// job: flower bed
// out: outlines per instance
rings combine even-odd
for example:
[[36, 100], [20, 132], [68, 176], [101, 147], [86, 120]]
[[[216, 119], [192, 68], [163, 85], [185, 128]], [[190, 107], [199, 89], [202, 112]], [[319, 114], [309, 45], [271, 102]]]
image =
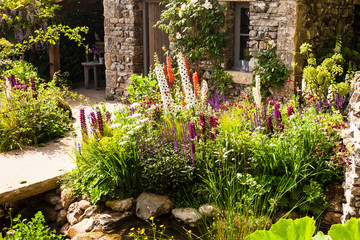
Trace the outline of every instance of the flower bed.
[[[88, 124], [85, 111], [81, 113], [83, 142], [79, 143], [76, 153], [76, 161], [78, 168], [67, 178], [67, 184], [80, 194], [90, 196], [93, 203], [110, 199], [135, 196], [144, 191], [168, 195], [179, 205], [196, 207], [205, 202], [215, 203], [220, 209], [227, 209], [226, 214], [220, 213], [208, 234], [214, 238], [223, 239], [230, 235], [240, 239], [257, 229], [264, 229], [275, 212], [281, 210], [295, 210], [303, 216], [310, 214], [318, 217], [327, 206], [323, 190], [326, 185], [336, 182], [341, 182], [343, 178], [343, 165], [350, 164], [348, 157], [351, 152], [342, 145], [338, 130], [344, 126], [340, 111], [343, 107], [339, 97], [332, 99], [323, 99], [319, 96], [303, 96], [301, 92], [288, 103], [284, 104], [270, 98], [262, 102], [259, 96], [259, 89], [255, 89], [255, 104], [249, 96], [242, 96], [237, 101], [229, 102], [216, 94], [212, 97], [207, 95], [207, 84], [204, 80], [200, 87], [196, 79], [191, 83], [189, 70], [183, 58], [180, 54], [177, 58], [178, 72], [172, 68], [169, 60], [166, 69], [159, 63], [155, 68], [155, 74], [151, 72], [149, 78], [133, 77], [134, 85], [130, 91], [132, 101], [119, 105], [115, 112], [111, 114], [104, 109], [96, 109], [88, 115]], [[159, 93], [152, 91], [158, 87], [153, 82], [158, 81]], [[225, 231], [224, 226], [228, 226], [232, 232]]]

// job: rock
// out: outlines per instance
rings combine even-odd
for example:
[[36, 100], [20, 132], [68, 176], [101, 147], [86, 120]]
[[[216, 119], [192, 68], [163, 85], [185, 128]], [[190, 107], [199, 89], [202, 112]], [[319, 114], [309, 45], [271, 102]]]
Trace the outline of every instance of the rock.
[[67, 235], [67, 232], [71, 225], [68, 223], [65, 224], [65, 225], [61, 227], [59, 232], [61, 233], [59, 234]]
[[341, 213], [330, 212], [326, 212], [323, 218], [322, 223], [324, 224], [331, 225], [341, 223], [341, 219], [342, 215]]
[[104, 238], [105, 234], [101, 232], [93, 232], [89, 233], [83, 233], [75, 236], [72, 240], [84, 240], [101, 239], [106, 239], [106, 240], [109, 238]]
[[91, 218], [87, 219], [85, 219], [78, 223], [77, 223], [69, 228], [67, 232], [67, 234], [70, 238], [74, 238], [76, 235], [88, 232], [89, 231], [93, 228], [94, 224], [94, 220]]
[[83, 213], [83, 211], [81, 210], [79, 205], [78, 202], [73, 202], [69, 207], [67, 211], [67, 216], [68, 222], [72, 225], [73, 225], [79, 222], [79, 219]]
[[126, 199], [119, 199], [108, 201], [106, 201], [105, 205], [110, 208], [114, 211], [120, 212], [124, 212], [130, 210], [132, 207], [134, 202], [134, 198], [128, 198]]
[[90, 202], [86, 200], [82, 200], [78, 202], [78, 205], [80, 209], [84, 211], [85, 210], [90, 207]]
[[94, 221], [101, 226], [102, 229], [105, 230], [111, 229], [113, 224], [132, 215], [131, 213], [125, 213], [115, 212], [113, 213], [107, 213], [99, 214], [94, 217]]
[[94, 214], [99, 212], [99, 206], [97, 205], [93, 205], [95, 206], [92, 206], [88, 208], [84, 211], [84, 213], [80, 218], [79, 220], [81, 221], [82, 220], [85, 218], [88, 218], [94, 215]]
[[64, 209], [67, 210], [69, 208], [70, 204], [74, 202], [74, 198], [71, 195], [71, 190], [69, 189], [63, 189], [61, 192], [61, 202]]
[[39, 212], [40, 210], [44, 216], [45, 220], [49, 222], [55, 222], [57, 219], [57, 212], [54, 208], [53, 206], [46, 202], [43, 202], [39, 204], [37, 208], [38, 208]]
[[4, 203], [4, 206], [6, 211], [10, 211], [11, 208], [11, 213], [13, 214], [18, 212], [24, 208], [26, 207], [26, 206], [23, 201], [19, 200], [20, 201], [16, 201]]
[[169, 213], [172, 207], [172, 203], [168, 196], [154, 194], [148, 193], [143, 193], [137, 198], [136, 213], [137, 217], [138, 217], [144, 220], [148, 220], [151, 217], [156, 217], [165, 214]]
[[180, 220], [186, 224], [194, 224], [201, 219], [201, 214], [196, 209], [192, 208], [176, 208], [171, 211], [173, 216], [177, 219]]
[[206, 217], [213, 217], [215, 214], [216, 207], [214, 205], [210, 204], [204, 204], [200, 206], [199, 209], [198, 208], [200, 214]]
[[63, 226], [66, 222], [67, 224], [67, 211], [63, 209], [62, 209], [57, 213], [57, 217], [56, 222], [58, 226]]
[[59, 202], [55, 205], [55, 210], [59, 211], [59, 210], [63, 209], [63, 206], [61, 201], [57, 201]]
[[61, 198], [60, 197], [60, 196], [55, 193], [50, 193], [45, 195], [45, 200], [50, 204], [54, 206], [56, 205]]

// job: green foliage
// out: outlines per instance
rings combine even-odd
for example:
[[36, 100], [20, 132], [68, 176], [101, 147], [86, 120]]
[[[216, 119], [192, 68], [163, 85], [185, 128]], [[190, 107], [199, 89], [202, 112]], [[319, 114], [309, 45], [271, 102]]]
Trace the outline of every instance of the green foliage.
[[[127, 86], [127, 90], [129, 93], [130, 97], [132, 101], [139, 99], [151, 97], [149, 98], [156, 98], [158, 88], [157, 81], [150, 77], [144, 77], [136, 75], [132, 75], [130, 79], [129, 80], [133, 83]], [[151, 73], [150, 76], [152, 76]]]
[[[20, 215], [13, 219], [12, 219], [10, 228], [7, 232], [7, 235], [4, 240], [22, 239], [20, 240], [48, 240], [63, 239], [64, 235], [56, 235], [56, 231], [54, 230], [51, 231], [47, 225], [41, 212], [39, 210], [35, 215], [30, 221], [20, 221]], [[3, 239], [0, 235], [0, 239]]]
[[10, 77], [8, 76], [13, 75], [18, 79], [23, 79], [28, 85], [28, 79], [29, 81], [30, 77], [34, 77], [38, 82], [40, 79], [38, 75], [37, 70], [33, 65], [25, 61], [18, 60], [14, 61], [9, 60], [7, 61], [0, 62], [1, 63], [0, 70], [0, 75], [4, 77]]
[[176, 52], [182, 52], [188, 57], [194, 61], [204, 60], [208, 60], [220, 65], [223, 61], [223, 51], [228, 35], [220, 30], [224, 25], [224, 11], [226, 10], [226, 6], [222, 5], [216, 0], [203, 1], [201, 0], [194, 0], [190, 1], [186, 0], [175, 0], [166, 4], [165, 9], [161, 15], [161, 19], [156, 25], [161, 29], [169, 33], [170, 39], [175, 42], [175, 46]]
[[270, 50], [266, 50], [254, 56], [257, 60], [254, 68], [254, 72], [256, 76], [260, 76], [260, 79], [262, 95], [266, 96], [269, 95], [269, 87], [275, 86], [279, 87], [282, 86], [289, 77], [289, 72], [285, 65], [280, 63], [280, 60], [276, 58], [276, 53], [274, 49]]
[[325, 235], [320, 231], [313, 237], [316, 228], [314, 219], [307, 217], [302, 218], [294, 220], [290, 219], [281, 219], [271, 227], [269, 231], [263, 230], [258, 230], [252, 234], [246, 237], [245, 240], [285, 240], [289, 239], [294, 240], [360, 240], [360, 222], [357, 218], [352, 218], [347, 222], [343, 225], [339, 224], [332, 225], [328, 233], [330, 235]]
[[[63, 136], [72, 128], [72, 123], [70, 118], [71, 114], [69, 107], [62, 107], [66, 105], [63, 98], [68, 94], [55, 86], [53, 81], [46, 84], [36, 82], [37, 88], [35, 93], [30, 86], [26, 88], [14, 88], [2, 82], [0, 88], [0, 116], [0, 152], [8, 151], [17, 148], [21, 148], [25, 145], [35, 145], [47, 142], [49, 140], [58, 138]], [[62, 102], [64, 104], [58, 104]]]

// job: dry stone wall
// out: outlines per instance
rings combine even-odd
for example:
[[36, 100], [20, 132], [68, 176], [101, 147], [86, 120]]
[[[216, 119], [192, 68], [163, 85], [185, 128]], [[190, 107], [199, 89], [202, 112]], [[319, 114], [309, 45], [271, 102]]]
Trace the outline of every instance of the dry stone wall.
[[343, 139], [344, 143], [348, 148], [353, 146], [354, 150], [354, 154], [351, 161], [353, 163], [347, 167], [345, 175], [345, 179], [344, 186], [346, 202], [343, 207], [344, 211], [343, 217], [343, 221], [347, 220], [351, 217], [360, 217], [360, 72], [357, 72], [351, 86], [351, 96], [350, 101], [348, 107], [348, 119], [349, 125], [347, 129], [342, 132]]
[[103, 0], [104, 10], [104, 29], [105, 35], [104, 39], [105, 45], [106, 84], [106, 90], [107, 94], [112, 94], [123, 95], [130, 76], [135, 73], [140, 74], [143, 72], [143, 67], [142, 20], [142, 2], [138, 0]]

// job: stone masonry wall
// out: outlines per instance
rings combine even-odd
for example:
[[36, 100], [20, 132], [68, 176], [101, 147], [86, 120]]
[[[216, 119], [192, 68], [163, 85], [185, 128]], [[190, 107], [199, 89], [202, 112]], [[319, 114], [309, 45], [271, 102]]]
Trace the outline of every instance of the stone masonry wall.
[[351, 96], [347, 111], [348, 111], [348, 119], [349, 125], [347, 129], [343, 130], [342, 135], [344, 144], [349, 148], [353, 146], [354, 148], [354, 155], [351, 160], [352, 164], [347, 167], [345, 175], [345, 181], [343, 186], [345, 191], [346, 202], [343, 206], [344, 212], [343, 217], [343, 221], [347, 220], [351, 217], [360, 217], [360, 72], [357, 72], [351, 86]]
[[[354, 19], [354, 0], [298, 0], [297, 11], [297, 23], [295, 47], [296, 51], [299, 51], [299, 47], [305, 42], [312, 44], [314, 48], [321, 48], [326, 46], [331, 38], [335, 38], [339, 34], [343, 35], [351, 31]], [[298, 56], [297, 60], [301, 65], [302, 56]], [[300, 71], [297, 75], [301, 75]]]
[[104, 39], [105, 45], [106, 86], [106, 93], [109, 94], [123, 95], [130, 76], [135, 73], [140, 74], [143, 72], [143, 42], [142, 15], [142, 1], [138, 0], [103, 0], [104, 10], [104, 30], [105, 35]]

